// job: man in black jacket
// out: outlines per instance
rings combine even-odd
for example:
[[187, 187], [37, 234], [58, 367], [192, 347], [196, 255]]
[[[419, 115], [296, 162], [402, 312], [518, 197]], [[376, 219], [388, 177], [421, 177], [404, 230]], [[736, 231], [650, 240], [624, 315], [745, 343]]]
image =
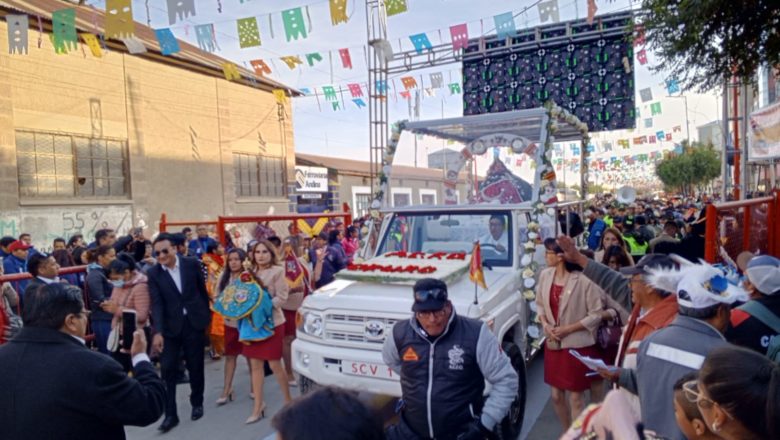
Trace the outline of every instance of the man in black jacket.
[[84, 346], [88, 312], [84, 308], [80, 289], [63, 283], [52, 283], [27, 293], [23, 311], [24, 327], [18, 336], [0, 348], [0, 438], [5, 440], [90, 439], [125, 439], [124, 425], [146, 426], [158, 419], [164, 410], [165, 390], [146, 354], [146, 340], [142, 330], [136, 331], [131, 349], [134, 378], [128, 377], [119, 363], [109, 357], [90, 350]]
[[154, 328], [153, 349], [161, 354], [162, 374], [168, 393], [165, 419], [158, 429], [163, 432], [167, 432], [179, 423], [176, 404], [176, 388], [180, 352], [183, 351], [190, 378], [191, 393], [190, 398], [192, 420], [198, 420], [203, 416], [205, 328], [209, 325], [211, 314], [209, 307], [209, 300], [200, 261], [194, 258], [179, 256], [170, 236], [162, 233], [152, 244], [158, 263], [149, 270], [147, 274], [152, 305], [151, 309]]
[[[387, 430], [387, 440], [403, 439], [408, 440], [476, 440], [491, 437], [493, 428], [504, 418], [517, 394], [519, 385], [517, 373], [494, 335], [483, 322], [457, 315], [448, 297], [447, 286], [443, 281], [431, 278], [419, 280], [414, 287], [413, 318], [396, 323], [384, 343], [383, 360], [396, 373], [400, 375], [404, 408], [398, 424]], [[485, 380], [492, 385], [490, 396], [483, 401]]]

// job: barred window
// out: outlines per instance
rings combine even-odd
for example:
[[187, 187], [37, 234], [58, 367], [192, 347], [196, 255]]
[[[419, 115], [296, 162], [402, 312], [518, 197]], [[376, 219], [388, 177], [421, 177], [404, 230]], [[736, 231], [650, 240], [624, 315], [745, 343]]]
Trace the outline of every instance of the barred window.
[[283, 157], [272, 157], [234, 152], [233, 157], [235, 181], [235, 195], [242, 197], [286, 197], [285, 163]]
[[128, 195], [127, 174], [127, 143], [121, 140], [18, 130], [16, 134], [16, 144], [19, 191], [20, 197], [42, 197], [49, 198], [72, 197], [96, 198], [105, 197], [124, 197]]

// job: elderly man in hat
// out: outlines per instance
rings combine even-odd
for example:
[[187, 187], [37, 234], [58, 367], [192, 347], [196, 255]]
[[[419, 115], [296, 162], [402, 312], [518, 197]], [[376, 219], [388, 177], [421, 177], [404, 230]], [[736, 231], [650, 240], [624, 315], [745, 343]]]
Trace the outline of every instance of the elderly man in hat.
[[780, 324], [780, 259], [771, 256], [763, 255], [752, 258], [747, 264], [745, 272], [747, 279], [747, 287], [754, 299], [731, 311], [731, 325], [726, 334], [726, 338], [731, 342], [757, 351], [763, 354], [767, 353], [771, 341], [778, 336]]
[[729, 324], [731, 305], [747, 299], [747, 294], [740, 288], [730, 285], [720, 270], [709, 265], [686, 263], [678, 270], [662, 269], [648, 269], [647, 282], [657, 289], [676, 292], [678, 307], [678, 315], [672, 323], [646, 337], [639, 346], [636, 370], [622, 369], [617, 373], [600, 372], [616, 381], [621, 387], [638, 395], [640, 402], [642, 418], [645, 428], [666, 439], [686, 439], [676, 423], [673, 405], [673, 387], [676, 381], [688, 373], [699, 369], [707, 355], [712, 349], [728, 345], [723, 335]]
[[[383, 359], [392, 370], [400, 375], [403, 407], [398, 424], [388, 428], [387, 439], [440, 439], [477, 440], [492, 436], [492, 430], [506, 415], [518, 391], [518, 376], [506, 354], [500, 348], [500, 343], [483, 322], [457, 315], [448, 296], [446, 283], [437, 279], [420, 279], [414, 286], [413, 316], [409, 319], [397, 322], [383, 347]], [[492, 385], [490, 396], [483, 401], [485, 380]]]

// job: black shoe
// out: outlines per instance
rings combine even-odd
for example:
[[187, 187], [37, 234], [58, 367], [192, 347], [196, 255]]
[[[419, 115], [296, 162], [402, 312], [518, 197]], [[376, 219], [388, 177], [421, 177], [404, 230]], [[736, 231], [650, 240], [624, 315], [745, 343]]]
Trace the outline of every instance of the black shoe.
[[[179, 424], [179, 420], [177, 416], [172, 416], [170, 417], [166, 417], [162, 423], [157, 429], [163, 433], [165, 433], [169, 431]], [[202, 408], [201, 413], [202, 415]]]
[[186, 372], [181, 372], [177, 377], [176, 383], [179, 384], [185, 384], [189, 383], [189, 378]]
[[202, 418], [204, 414], [203, 406], [196, 406], [192, 408], [191, 418], [193, 421]]

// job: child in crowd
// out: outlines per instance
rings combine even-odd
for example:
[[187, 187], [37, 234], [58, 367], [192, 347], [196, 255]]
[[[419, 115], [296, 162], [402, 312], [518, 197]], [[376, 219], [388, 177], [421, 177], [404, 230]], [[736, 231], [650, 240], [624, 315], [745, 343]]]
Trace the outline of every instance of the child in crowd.
[[678, 425], [688, 440], [713, 440], [721, 438], [710, 431], [699, 410], [697, 404], [686, 397], [683, 385], [687, 382], [696, 381], [698, 376], [695, 371], [684, 376], [675, 383], [674, 388], [674, 407], [676, 420]]

